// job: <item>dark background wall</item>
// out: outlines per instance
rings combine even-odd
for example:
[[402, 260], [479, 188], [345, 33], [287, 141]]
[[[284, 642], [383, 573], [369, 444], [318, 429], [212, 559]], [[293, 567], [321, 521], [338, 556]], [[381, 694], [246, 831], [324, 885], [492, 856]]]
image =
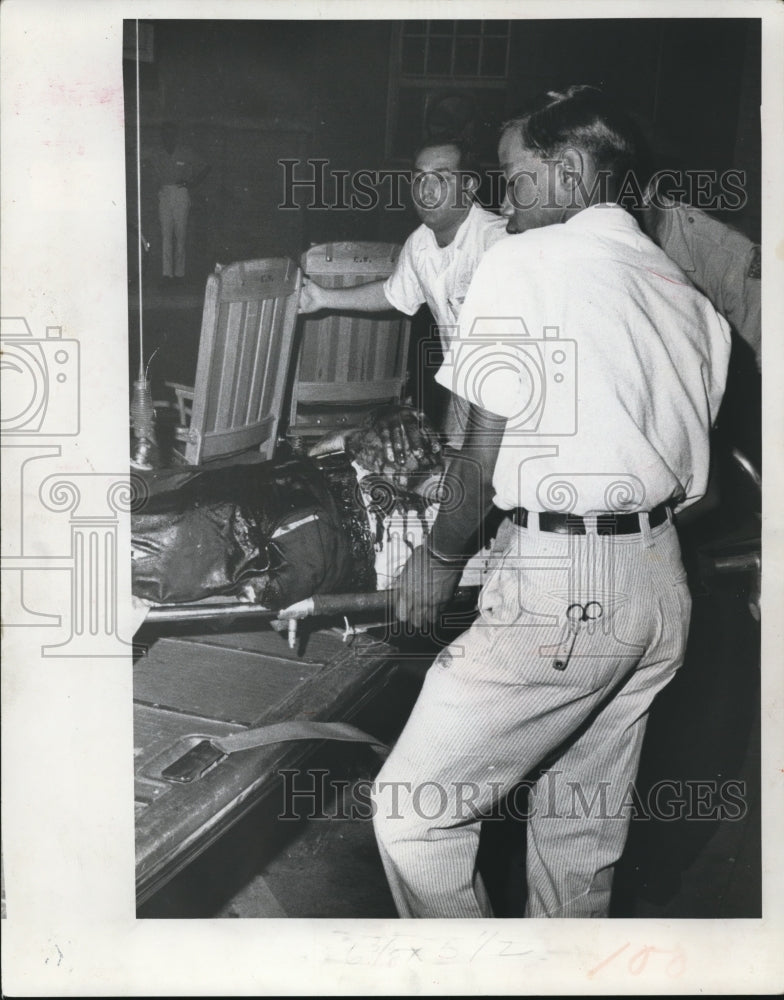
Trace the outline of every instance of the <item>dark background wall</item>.
[[[281, 210], [283, 174], [279, 159], [317, 157], [329, 160], [329, 169], [354, 171], [404, 165], [400, 159], [385, 158], [387, 115], [405, 115], [404, 102], [390, 86], [391, 59], [398, 23], [387, 21], [154, 21], [152, 61], [140, 63], [142, 148], [154, 143], [161, 120], [176, 119], [189, 142], [213, 169], [196, 194], [191, 219], [189, 260], [205, 274], [217, 261], [277, 254], [297, 255], [311, 242], [344, 238], [402, 240], [417, 222], [412, 211], [353, 211]], [[494, 106], [506, 115], [533, 93], [578, 82], [600, 83], [644, 119], [668, 163], [708, 170], [745, 169], [748, 205], [728, 219], [751, 236], [759, 237], [760, 203], [759, 97], [760, 93], [760, 20], [715, 19], [512, 21], [508, 82]], [[133, 61], [126, 59], [126, 89], [129, 213], [135, 216], [135, 71]], [[143, 174], [143, 228], [150, 239], [157, 231], [155, 191]], [[415, 136], [419, 123], [410, 120], [407, 132]]]

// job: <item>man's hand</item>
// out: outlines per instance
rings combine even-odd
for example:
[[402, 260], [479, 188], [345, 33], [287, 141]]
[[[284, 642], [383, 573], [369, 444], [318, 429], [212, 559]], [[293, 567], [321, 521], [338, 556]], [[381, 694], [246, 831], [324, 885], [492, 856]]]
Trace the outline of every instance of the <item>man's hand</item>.
[[374, 410], [360, 428], [350, 434], [346, 442], [347, 449], [354, 459], [364, 468], [379, 475], [405, 477], [410, 474], [428, 472], [440, 468], [443, 460], [441, 446], [426, 417], [413, 408], [390, 405]]
[[315, 312], [328, 307], [328, 298], [323, 288], [308, 278], [303, 278], [300, 294], [299, 306], [298, 310], [299, 314]]
[[402, 622], [408, 622], [418, 630], [428, 623], [437, 623], [440, 612], [453, 595], [462, 573], [462, 564], [453, 568], [445, 565], [429, 554], [425, 546], [419, 546], [413, 552], [397, 578], [394, 587], [394, 604], [396, 617]]

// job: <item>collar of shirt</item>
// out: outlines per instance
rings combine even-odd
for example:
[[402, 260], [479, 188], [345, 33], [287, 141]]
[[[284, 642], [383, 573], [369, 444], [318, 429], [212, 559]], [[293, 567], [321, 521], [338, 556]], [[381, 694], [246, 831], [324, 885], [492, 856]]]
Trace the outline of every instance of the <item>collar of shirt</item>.
[[452, 241], [444, 246], [440, 246], [432, 230], [422, 224], [427, 231], [433, 247], [442, 253], [458, 251], [466, 239], [469, 232], [476, 220], [476, 217], [479, 210], [473, 201], [465, 218], [459, 227]]
[[579, 211], [564, 223], [567, 227], [577, 228], [606, 229], [624, 229], [632, 231], [639, 230], [639, 226], [635, 218], [616, 202], [600, 202]]
[[664, 196], [658, 196], [661, 207], [656, 209], [659, 222], [659, 230], [656, 235], [656, 240], [661, 247], [666, 249], [668, 256], [673, 260], [686, 272], [694, 272], [696, 267], [691, 247], [687, 239], [683, 224], [683, 219], [685, 215], [683, 204], [670, 197]]

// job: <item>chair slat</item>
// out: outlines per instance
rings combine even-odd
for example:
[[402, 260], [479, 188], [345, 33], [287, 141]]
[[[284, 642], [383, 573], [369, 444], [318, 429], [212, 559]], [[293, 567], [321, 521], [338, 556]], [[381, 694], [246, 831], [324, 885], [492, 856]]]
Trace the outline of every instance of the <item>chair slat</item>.
[[269, 459], [273, 455], [283, 402], [297, 316], [301, 271], [294, 262], [283, 257], [264, 260], [239, 262], [217, 269], [207, 282], [189, 438], [185, 456], [188, 463], [197, 464], [256, 447]]
[[[383, 315], [331, 312], [321, 317], [301, 319], [299, 355], [291, 394], [289, 433], [319, 433], [346, 425], [347, 417], [337, 406], [342, 402], [354, 407], [358, 402], [367, 404], [367, 409], [384, 402], [401, 401], [405, 389], [410, 323], [409, 318], [391, 311]], [[384, 279], [393, 272], [401, 248], [396, 244], [343, 242], [313, 247], [301, 257], [302, 271], [327, 288], [344, 288]], [[320, 411], [316, 419], [309, 410], [323, 402], [334, 408], [331, 414]], [[363, 413], [353, 413], [353, 422], [361, 418]]]

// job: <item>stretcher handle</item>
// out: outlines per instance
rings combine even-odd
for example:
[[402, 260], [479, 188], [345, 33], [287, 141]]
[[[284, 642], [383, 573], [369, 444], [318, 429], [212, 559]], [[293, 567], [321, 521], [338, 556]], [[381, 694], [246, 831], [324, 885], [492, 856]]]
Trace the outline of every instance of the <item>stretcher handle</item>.
[[382, 611], [392, 607], [392, 591], [377, 591], [364, 593], [326, 594], [313, 595], [313, 615], [319, 615], [342, 614], [366, 611]]
[[255, 616], [267, 620], [272, 620], [278, 617], [278, 612], [259, 605], [236, 601], [232, 603], [205, 605], [163, 605], [151, 607], [147, 613], [144, 623], [167, 623], [194, 620], [199, 621], [232, 617], [237, 616]]
[[[237, 616], [257, 617], [263, 620], [296, 620], [318, 615], [324, 616], [348, 613], [389, 611], [392, 619], [393, 614], [392, 591], [375, 591], [373, 592], [334, 594], [319, 594], [296, 603], [284, 609], [274, 610], [260, 605], [238, 601], [223, 604], [199, 605], [158, 605], [150, 608], [145, 619], [146, 623], [167, 623], [193, 620], [198, 621], [226, 618]], [[471, 588], [459, 588], [453, 600], [459, 603], [475, 600], [475, 594]]]

